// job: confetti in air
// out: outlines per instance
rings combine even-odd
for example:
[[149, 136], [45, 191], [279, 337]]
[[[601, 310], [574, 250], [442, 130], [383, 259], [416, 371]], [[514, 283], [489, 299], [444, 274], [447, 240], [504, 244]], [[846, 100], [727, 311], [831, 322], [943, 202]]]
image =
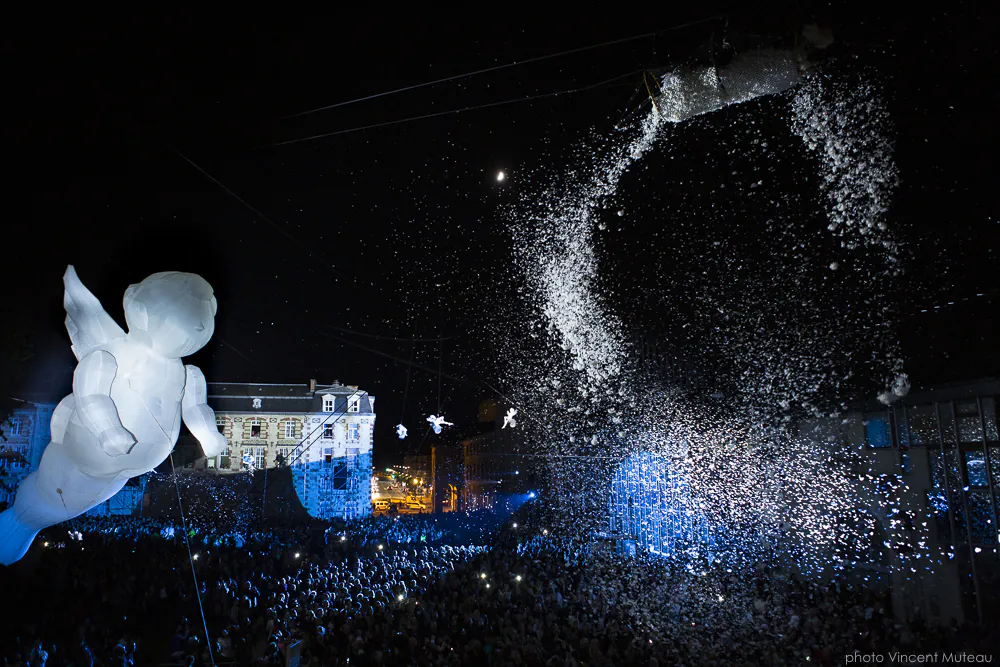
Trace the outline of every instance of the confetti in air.
[[898, 170], [892, 157], [893, 147], [889, 132], [891, 120], [874, 85], [863, 77], [842, 77], [814, 76], [802, 86], [792, 101], [792, 128], [810, 150], [820, 157], [821, 188], [827, 200], [828, 229], [840, 237], [845, 247], [852, 248], [866, 244], [880, 244], [887, 250], [892, 261], [896, 261], [898, 247], [886, 233], [885, 215], [889, 207], [891, 195], [899, 181]]
[[889, 405], [897, 401], [908, 394], [910, 389], [910, 383], [908, 375], [904, 373], [899, 373], [893, 381], [890, 391], [881, 392], [878, 396], [878, 400], [885, 405]]
[[[856, 357], [870, 356], [870, 376], [894, 373], [893, 395], [907, 387], [889, 324], [890, 313], [879, 298], [898, 272], [897, 249], [884, 218], [897, 177], [886, 115], [873, 82], [834, 68], [811, 75], [798, 87], [781, 86], [724, 114], [709, 114], [681, 123], [668, 122], [656, 108], [600, 144], [563, 173], [550, 174], [543, 192], [526, 193], [510, 215], [515, 254], [529, 308], [521, 313], [524, 336], [509, 336], [505, 354], [520, 403], [536, 417], [522, 431], [542, 461], [557, 522], [570, 534], [623, 532], [697, 578], [766, 560], [812, 574], [843, 571], [871, 548], [876, 519], [857, 510], [869, 479], [852, 474], [858, 461], [841, 436], [846, 426], [838, 415], [842, 392], [854, 378]], [[709, 131], [729, 151], [720, 163], [746, 169], [763, 147], [769, 160], [778, 149], [807, 169], [819, 170], [819, 186], [799, 195], [801, 181], [767, 184], [755, 176], [731, 209], [721, 199], [679, 207], [685, 192], [670, 192], [678, 211], [663, 210], [664, 231], [682, 236], [690, 252], [666, 257], [655, 271], [675, 279], [657, 295], [647, 288], [627, 293], [658, 304], [649, 317], [667, 334], [651, 360], [637, 341], [635, 314], [621, 310], [624, 271], [613, 272], [616, 245], [630, 223], [621, 201], [644, 182], [641, 174], [626, 175], [642, 156], [658, 161]], [[733, 247], [738, 239], [726, 232], [739, 221], [749, 197], [770, 199], [762, 231], [750, 237], [762, 256], [753, 264]], [[903, 482], [887, 483], [884, 507], [892, 517]], [[785, 133], [776, 139], [757, 129], [764, 114]], [[727, 171], [715, 177], [738, 186], [741, 174]], [[849, 313], [834, 312], [833, 303], [850, 304]], [[852, 275], [831, 283], [831, 270]], [[655, 365], [662, 356], [672, 361], [665, 370]], [[791, 125], [781, 121], [791, 103]], [[621, 224], [615, 237], [600, 234]]]

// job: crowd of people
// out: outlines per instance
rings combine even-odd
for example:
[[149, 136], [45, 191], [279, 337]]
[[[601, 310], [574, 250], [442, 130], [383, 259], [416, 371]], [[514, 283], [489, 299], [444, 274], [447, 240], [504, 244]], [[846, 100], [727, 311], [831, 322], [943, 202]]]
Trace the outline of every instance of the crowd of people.
[[[658, 559], [622, 556], [524, 512], [514, 517], [486, 515], [410, 516], [276, 526], [218, 526], [209, 518], [190, 517], [183, 526], [142, 517], [83, 517], [44, 532], [23, 562], [0, 572], [6, 619], [0, 650], [6, 665], [284, 665], [295, 655], [302, 665], [718, 665], [838, 664], [852, 651], [988, 650], [989, 631], [970, 627], [923, 628], [894, 620], [885, 596], [859, 585], [808, 582], [764, 565], [739, 572], [692, 573]], [[481, 526], [503, 526], [487, 534]]]

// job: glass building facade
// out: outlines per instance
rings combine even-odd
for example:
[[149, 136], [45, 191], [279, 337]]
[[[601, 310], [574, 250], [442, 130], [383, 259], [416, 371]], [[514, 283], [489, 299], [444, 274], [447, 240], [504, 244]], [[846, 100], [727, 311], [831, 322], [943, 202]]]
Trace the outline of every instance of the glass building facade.
[[892, 449], [900, 452], [900, 465], [904, 474], [909, 472], [909, 462], [916, 456], [925, 457], [930, 475], [927, 505], [933, 512], [937, 524], [939, 540], [952, 543], [970, 542], [974, 546], [995, 548], [1000, 542], [1000, 529], [997, 522], [997, 488], [1000, 481], [1000, 446], [996, 412], [997, 398], [991, 395], [975, 395], [953, 400], [941, 400], [927, 403], [903, 402], [880, 411], [865, 413], [864, 418], [866, 446], [873, 449]]
[[1000, 379], [987, 380], [958, 384], [909, 395], [889, 406], [869, 406], [861, 412], [864, 445], [872, 459], [890, 463], [911, 493], [920, 494], [914, 501], [930, 516], [934, 542], [958, 568], [958, 585], [966, 618], [981, 618], [1000, 613], [996, 591], [1000, 589], [1000, 523], [998, 517], [1000, 486], [1000, 436], [998, 432], [997, 405], [1000, 394]]

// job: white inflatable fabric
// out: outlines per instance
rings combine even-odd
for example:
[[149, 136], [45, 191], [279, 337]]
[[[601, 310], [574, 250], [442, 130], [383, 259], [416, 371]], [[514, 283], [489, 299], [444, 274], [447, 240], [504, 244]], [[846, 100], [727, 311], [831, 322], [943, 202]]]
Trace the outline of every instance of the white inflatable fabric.
[[730, 105], [785, 91], [800, 83], [807, 64], [797, 52], [787, 50], [761, 49], [736, 56], [727, 66], [720, 70], [707, 66], [680, 69], [663, 76], [660, 81], [661, 91], [656, 100], [656, 108], [666, 121], [678, 123], [696, 116], [716, 111]]
[[171, 453], [179, 433], [181, 418], [210, 458], [222, 452], [227, 442], [217, 429], [214, 412], [208, 407], [205, 377], [197, 367], [183, 365], [180, 359], [204, 347], [212, 336], [217, 305], [211, 286], [198, 275], [176, 272], [158, 273], [127, 289], [124, 298], [125, 317], [130, 331], [126, 334], [105, 311], [98, 300], [82, 283], [71, 265], [64, 274], [66, 325], [78, 363], [73, 380], [73, 393], [63, 399], [52, 414], [51, 441], [44, 452], [38, 469], [23, 479], [12, 507], [0, 514], [0, 563], [8, 565], [22, 558], [39, 530], [77, 516], [115, 495], [130, 478], [151, 471]]

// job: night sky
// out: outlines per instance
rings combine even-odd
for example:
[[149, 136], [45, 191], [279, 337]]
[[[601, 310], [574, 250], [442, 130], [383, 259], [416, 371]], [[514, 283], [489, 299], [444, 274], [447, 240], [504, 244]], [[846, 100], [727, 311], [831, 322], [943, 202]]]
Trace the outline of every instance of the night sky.
[[[359, 385], [377, 397], [376, 458], [387, 461], [404, 451], [390, 429], [403, 417], [419, 437], [423, 417], [442, 408], [451, 421], [469, 423], [491, 384], [507, 392], [497, 368], [496, 323], [518, 297], [510, 274], [511, 248], [504, 215], [535, 178], [580, 163], [576, 148], [588, 137], [608, 134], [621, 119], [647, 104], [640, 71], [689, 57], [725, 27], [721, 19], [670, 32], [666, 28], [712, 15], [708, 9], [687, 14], [635, 11], [522, 24], [492, 16], [465, 26], [435, 20], [323, 19], [282, 26], [248, 22], [210, 25], [186, 17], [92, 25], [35, 26], [18, 29], [15, 108], [12, 194], [21, 212], [6, 216], [3, 269], [8, 306], [28, 323], [36, 343], [26, 392], [68, 392], [73, 360], [62, 324], [60, 275], [68, 262], [120, 323], [124, 288], [156, 271], [179, 270], [201, 273], [215, 288], [220, 308], [213, 343], [192, 358], [212, 381], [345, 383]], [[996, 22], [952, 4], [948, 13], [896, 16], [824, 11], [842, 48], [879, 70], [894, 120], [902, 181], [889, 219], [907, 241], [906, 275], [895, 295], [908, 370], [917, 386], [999, 373], [996, 330], [1000, 220], [996, 196]], [[705, 200], [719, 195], [728, 157], [693, 145], [690, 165], [651, 160], [622, 183], [636, 201], [669, 197], [681, 167], [693, 173], [684, 191]], [[660, 34], [282, 120], [286, 116], [424, 82], [656, 31]], [[607, 242], [610, 263], [638, 257], [664, 221], [638, 204], [628, 226]], [[772, 32], [796, 18], [789, 11], [767, 16], [730, 15], [730, 25]], [[653, 289], [646, 280], [656, 269], [638, 267], [616, 296]], [[495, 103], [505, 104], [405, 122], [413, 117]], [[382, 124], [373, 128], [280, 145], [297, 139]], [[587, 90], [521, 102], [521, 98], [595, 86]]]

